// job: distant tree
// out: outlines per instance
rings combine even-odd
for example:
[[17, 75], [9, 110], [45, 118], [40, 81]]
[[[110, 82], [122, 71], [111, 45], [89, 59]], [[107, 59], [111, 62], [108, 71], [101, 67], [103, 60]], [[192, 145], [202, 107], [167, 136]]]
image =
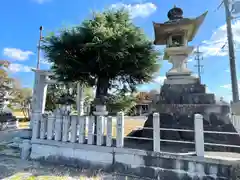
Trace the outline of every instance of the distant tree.
[[30, 105], [30, 103], [32, 95], [32, 90], [28, 88], [22, 88], [19, 80], [9, 77], [8, 71], [7, 70], [10, 64], [9, 62], [4, 60], [0, 60], [0, 102], [3, 102], [5, 98], [9, 98], [9, 103], [8, 107], [11, 107], [11, 109], [15, 109], [15, 106], [18, 105], [18, 109], [20, 108], [26, 118], [29, 117]]
[[[48, 111], [52, 111], [56, 109], [57, 102], [60, 98], [62, 96], [66, 94], [68, 94], [74, 99], [76, 99], [77, 93], [77, 85], [76, 83], [72, 83], [70, 84], [52, 84], [48, 86], [46, 100], [46, 105], [45, 109]], [[94, 99], [93, 94], [93, 88], [84, 86], [83, 89], [84, 87], [84, 96], [83, 94], [85, 105], [87, 105], [91, 104], [92, 100]], [[74, 104], [73, 108], [76, 110], [76, 104]], [[69, 92], [70, 87], [72, 90], [72, 92]]]
[[22, 112], [25, 118], [25, 119], [29, 119], [30, 115], [31, 104], [32, 94], [32, 89], [30, 88], [21, 88], [14, 90], [18, 93], [15, 93], [15, 97], [13, 98], [13, 102], [19, 105]]
[[2, 109], [3, 107], [3, 103], [6, 97], [7, 96], [11, 93], [13, 88], [12, 87], [13, 79], [9, 77], [7, 70], [7, 68], [8, 68], [10, 64], [9, 62], [4, 60], [0, 60], [0, 111], [4, 109]]
[[139, 92], [136, 96], [136, 98], [138, 101], [149, 100], [150, 100], [150, 94], [147, 92]]
[[64, 84], [52, 84], [48, 86], [46, 100], [46, 104], [45, 109], [48, 111], [53, 111], [57, 108], [57, 104], [60, 98], [65, 95], [67, 94], [71, 96], [74, 99], [76, 99], [77, 91], [77, 84], [75, 83], [67, 84], [68, 83]]
[[114, 88], [120, 88], [119, 84], [123, 84], [124, 89], [130, 91], [134, 91], [137, 85], [151, 81], [155, 72], [159, 70], [159, 66], [157, 63], [158, 55], [151, 41], [146, 36], [141, 29], [135, 26], [132, 22], [127, 12], [123, 10], [113, 11], [112, 10], [101, 13], [95, 13], [92, 19], [86, 20], [79, 25], [72, 28], [63, 30], [58, 34], [45, 38], [42, 48], [44, 51], [46, 58], [53, 64], [52, 69], [57, 75], [59, 80], [65, 82], [70, 82], [79, 81], [91, 87], [96, 86], [96, 103], [101, 104], [106, 103], [106, 97], [108, 94], [108, 90]]
[[114, 114], [118, 112], [122, 111], [126, 113], [129, 113], [132, 108], [136, 105], [136, 99], [132, 94], [128, 95], [125, 94], [121, 92], [118, 92], [120, 93], [110, 95], [106, 104], [107, 105], [107, 109], [110, 113], [114, 113]]

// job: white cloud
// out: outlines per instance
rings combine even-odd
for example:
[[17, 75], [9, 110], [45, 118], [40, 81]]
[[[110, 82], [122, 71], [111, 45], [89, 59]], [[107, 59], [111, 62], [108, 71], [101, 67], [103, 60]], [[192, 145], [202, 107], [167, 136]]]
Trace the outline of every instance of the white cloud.
[[3, 52], [4, 56], [6, 56], [14, 60], [24, 61], [25, 60], [29, 59], [29, 56], [34, 54], [33, 52], [29, 51], [25, 51], [20, 49], [14, 48], [4, 48]]
[[229, 91], [232, 87], [231, 84], [224, 84], [226, 85], [221, 85], [220, 87], [225, 89], [229, 89]]
[[[221, 85], [220, 87], [225, 89], [232, 90], [232, 85], [230, 84], [224, 84], [226, 85]], [[240, 82], [238, 82], [238, 87], [240, 90]]]
[[167, 78], [164, 76], [157, 76], [157, 77], [153, 79], [153, 81], [154, 83], [163, 84], [165, 79]]
[[132, 18], [141, 17], [143, 18], [148, 16], [154, 13], [157, 9], [156, 5], [150, 2], [146, 2], [146, 3], [127, 4], [121, 3], [112, 4], [110, 7], [110, 8], [115, 9], [119, 9], [123, 8], [127, 10], [131, 14]]
[[230, 69], [225, 69], [225, 72], [229, 73], [230, 71]]
[[14, 73], [21, 72], [31, 72], [32, 67], [27, 66], [20, 64], [12, 63], [14, 64], [10, 64], [9, 68], [9, 72], [10, 71]]
[[46, 65], [51, 65], [53, 64], [47, 61], [47, 60], [42, 57], [40, 59], [40, 63]]
[[35, 2], [39, 4], [42, 4], [46, 2], [49, 2], [51, 0], [32, 0]]
[[[224, 56], [228, 55], [228, 50], [227, 35], [226, 24], [220, 27], [214, 32], [213, 33], [210, 39], [208, 40], [202, 41], [203, 45], [200, 46], [200, 51], [204, 53], [203, 55], [206, 57], [209, 56]], [[232, 23], [232, 28], [235, 45], [237, 47], [239, 47], [240, 43], [240, 22], [239, 20]]]

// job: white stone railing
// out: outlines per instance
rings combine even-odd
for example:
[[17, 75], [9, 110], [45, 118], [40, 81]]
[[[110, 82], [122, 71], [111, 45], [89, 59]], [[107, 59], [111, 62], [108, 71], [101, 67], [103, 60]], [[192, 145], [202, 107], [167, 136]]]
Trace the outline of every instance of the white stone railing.
[[[101, 116], [83, 116], [63, 114], [58, 109], [55, 113], [47, 115], [42, 115], [41, 112], [33, 114], [34, 122], [33, 120], [32, 140], [39, 139], [53, 140], [56, 141], [67, 142], [85, 144], [103, 146], [109, 146], [124, 147], [124, 113], [118, 113], [117, 119], [113, 123], [113, 118], [109, 116], [110, 117]], [[97, 129], [95, 134], [94, 127], [95, 117], [97, 118]], [[117, 133], [113, 134], [113, 127], [116, 127], [116, 132]], [[114, 135], [116, 138], [116, 143], [113, 143], [113, 139]], [[95, 137], [96, 135], [96, 141], [94, 141]]]
[[[195, 151], [197, 156], [204, 157], [205, 151], [205, 145], [224, 147], [240, 148], [240, 146], [235, 145], [211, 143], [205, 142], [204, 138], [204, 134], [211, 134], [240, 135], [236, 132], [228, 132], [208, 131], [204, 131], [203, 126], [203, 116], [200, 114], [195, 114], [194, 121], [194, 129], [179, 129], [163, 128], [159, 125], [161, 120], [158, 113], [153, 113], [153, 128], [149, 128], [145, 127], [142, 129], [151, 129], [153, 132], [153, 138], [133, 137], [124, 137], [124, 114], [119, 112], [116, 119], [110, 116], [82, 116], [74, 115], [62, 114], [60, 110], [48, 115], [43, 115], [40, 113], [33, 113], [34, 121], [32, 135], [32, 140], [38, 139], [45, 140], [50, 140], [62, 142], [76, 143], [101, 146], [117, 147], [121, 148], [124, 147], [124, 138], [126, 139], [130, 138], [137, 139], [149, 140], [153, 141], [153, 151], [157, 152], [161, 152], [161, 142], [179, 143], [186, 144], [191, 144], [195, 145]], [[195, 140], [193, 142], [177, 140], [161, 139], [161, 131], [173, 131], [194, 133]], [[94, 132], [95, 123], [95, 117], [97, 118], [97, 125], [96, 132]]]
[[[194, 128], [193, 130], [185, 129], [179, 129], [161, 128], [160, 123], [160, 118], [158, 113], [154, 113], [153, 116], [153, 128], [145, 128], [148, 129], [153, 129], [153, 150], [156, 152], [161, 152], [161, 142], [181, 143], [184, 144], [195, 144], [195, 149], [196, 155], [200, 157], [204, 157], [205, 151], [205, 147], [206, 145], [210, 146], [221, 147], [240, 148], [240, 146], [236, 145], [227, 144], [223, 144], [211, 143], [205, 142], [204, 135], [205, 134], [211, 134], [232, 135], [239, 135], [239, 131], [240, 130], [235, 127], [240, 127], [240, 117], [233, 117], [232, 121], [233, 125], [236, 129], [237, 132], [230, 132], [210, 131], [205, 131], [203, 127], [203, 116], [200, 114], [195, 114], [194, 119]], [[187, 141], [173, 140], [161, 139], [160, 132], [161, 131], [171, 131], [186, 132], [190, 132], [194, 133], [195, 141], [193, 142]]]

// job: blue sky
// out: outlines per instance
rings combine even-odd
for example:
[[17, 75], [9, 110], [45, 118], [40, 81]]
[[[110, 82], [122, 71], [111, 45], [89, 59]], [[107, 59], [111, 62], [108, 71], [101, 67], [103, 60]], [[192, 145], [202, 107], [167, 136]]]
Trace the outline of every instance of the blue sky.
[[[231, 100], [231, 92], [229, 66], [229, 62], [227, 54], [227, 47], [224, 52], [220, 50], [223, 45], [226, 41], [225, 16], [223, 7], [216, 11], [221, 0], [144, 0], [88, 0], [72, 0], [70, 1], [64, 0], [1, 0], [1, 15], [0, 19], [1, 23], [0, 36], [0, 58], [8, 60], [12, 63], [10, 70], [11, 75], [19, 79], [24, 87], [32, 87], [34, 74], [31, 72], [31, 68], [36, 66], [37, 52], [37, 44], [39, 36], [39, 27], [41, 24], [44, 28], [43, 34], [46, 35], [51, 31], [55, 31], [61, 27], [79, 23], [86, 18], [91, 18], [91, 11], [101, 11], [110, 7], [126, 7], [132, 15], [134, 23], [144, 29], [149, 38], [153, 39], [153, 32], [152, 21], [159, 22], [163, 22], [167, 20], [167, 12], [175, 4], [183, 9], [185, 17], [195, 17], [200, 15], [207, 10], [209, 11], [205, 21], [199, 30], [197, 35], [191, 44], [195, 46], [200, 44], [200, 50], [204, 52], [204, 59], [202, 63], [204, 66], [204, 72], [202, 78], [203, 83], [207, 85], [209, 91], [217, 94], [217, 96], [222, 96], [227, 100]], [[158, 77], [152, 83], [140, 86], [140, 90], [158, 89], [164, 78], [165, 74], [172, 66], [164, 61]], [[234, 20], [233, 25], [233, 30], [235, 37], [235, 41], [236, 45], [240, 44], [240, 22]], [[197, 72], [194, 66], [196, 63], [190, 56], [188, 66], [193, 72]], [[48, 69], [49, 65], [42, 61], [41, 66], [42, 69]], [[238, 73], [240, 70], [239, 65], [237, 64]], [[237, 60], [240, 55], [236, 53]]]

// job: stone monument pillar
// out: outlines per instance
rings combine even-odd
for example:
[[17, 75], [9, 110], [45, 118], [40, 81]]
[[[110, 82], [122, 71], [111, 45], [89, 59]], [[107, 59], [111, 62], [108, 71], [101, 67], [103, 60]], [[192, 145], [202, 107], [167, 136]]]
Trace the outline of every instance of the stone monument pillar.
[[34, 119], [33, 115], [34, 113], [43, 114], [45, 109], [46, 98], [47, 88], [47, 79], [49, 75], [49, 71], [41, 70], [33, 70], [35, 74], [35, 78], [34, 82], [33, 93], [32, 103], [31, 107], [32, 107], [31, 111], [30, 124], [30, 128], [32, 127], [33, 119]]

